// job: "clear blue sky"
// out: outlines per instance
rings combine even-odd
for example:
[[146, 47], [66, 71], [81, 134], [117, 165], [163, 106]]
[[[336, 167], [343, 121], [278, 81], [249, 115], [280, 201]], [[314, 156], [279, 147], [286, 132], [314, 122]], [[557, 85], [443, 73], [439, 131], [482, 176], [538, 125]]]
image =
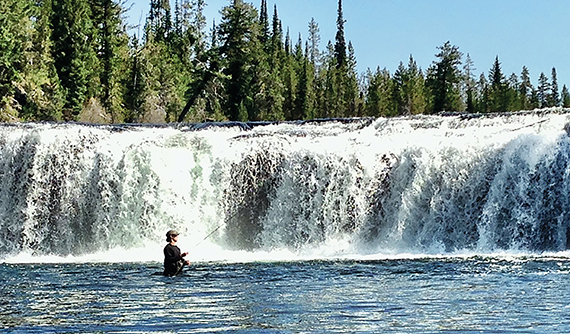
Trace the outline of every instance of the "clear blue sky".
[[[424, 71], [435, 60], [436, 48], [449, 41], [465, 54], [469, 53], [474, 63], [477, 77], [482, 73], [488, 74], [497, 55], [502, 65], [503, 72], [507, 77], [513, 72], [520, 76], [522, 66], [527, 66], [530, 72], [533, 85], [537, 85], [539, 75], [542, 71], [550, 78], [552, 67], [556, 68], [560, 89], [564, 83], [570, 88], [570, 0], [343, 0], [343, 9], [345, 20], [345, 36], [347, 41], [352, 41], [356, 54], [359, 72], [364, 72], [367, 68], [386, 67], [392, 74], [401, 60], [406, 65], [411, 54]], [[271, 19], [275, 3], [285, 32], [288, 27], [293, 41], [297, 41], [299, 33], [306, 42], [308, 22], [314, 17], [320, 28], [321, 42], [320, 49], [324, 50], [329, 40], [334, 41], [336, 30], [337, 0], [268, 0], [268, 8]], [[205, 13], [210, 28], [214, 19], [220, 23], [219, 9], [233, 2], [230, 0], [206, 0], [207, 6]], [[138, 22], [142, 12], [144, 22], [149, 5], [148, 0], [130, 0], [133, 6], [129, 14], [131, 22]], [[261, 0], [247, 1], [259, 8]]]

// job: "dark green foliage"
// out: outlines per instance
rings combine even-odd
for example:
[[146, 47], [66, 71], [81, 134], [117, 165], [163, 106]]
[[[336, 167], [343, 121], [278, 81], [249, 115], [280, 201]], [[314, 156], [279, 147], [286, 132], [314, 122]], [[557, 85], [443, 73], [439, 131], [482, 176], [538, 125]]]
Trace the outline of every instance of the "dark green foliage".
[[508, 88], [506, 81], [501, 69], [501, 65], [497, 56], [493, 65], [493, 66], [489, 72], [489, 80], [490, 84], [489, 91], [489, 111], [494, 112], [504, 112], [508, 110], [509, 104], [508, 96], [507, 92]]
[[379, 116], [393, 116], [397, 115], [398, 106], [393, 99], [394, 82], [391, 78], [390, 73], [385, 69], [381, 70], [378, 68], [373, 74], [370, 70], [367, 74], [367, 87], [364, 116], [378, 117]]
[[498, 56], [487, 74], [477, 73], [469, 54], [464, 58], [458, 47], [448, 42], [439, 48], [432, 65], [424, 72], [410, 54], [408, 62], [401, 62], [392, 75], [386, 68], [358, 74], [356, 53], [351, 42], [346, 40], [342, 0], [337, 1], [336, 34], [321, 51], [319, 27], [313, 18], [309, 23], [306, 41], [300, 36], [292, 40], [287, 27], [285, 34], [275, 4], [271, 18], [265, 0], [260, 0], [259, 10], [243, 0], [233, 0], [221, 10], [222, 22], [206, 32], [205, 0], [150, 0], [142, 38], [128, 35], [125, 20], [126, 0], [5, 0], [0, 2], [0, 121], [75, 120], [90, 122], [197, 122], [207, 120], [225, 121], [292, 120], [332, 117], [390, 116], [436, 113], [443, 111], [501, 112], [559, 106], [570, 107], [570, 95], [566, 86], [559, 90], [556, 71], [553, 67], [550, 78], [541, 72], [536, 89], [531, 83], [529, 70], [524, 66], [520, 75], [503, 73]]
[[532, 109], [532, 105], [531, 103], [533, 92], [533, 87], [530, 80], [529, 70], [524, 65], [521, 74], [521, 82], [518, 90], [518, 94], [520, 101], [521, 109], [526, 110]]
[[398, 107], [398, 114], [403, 115], [420, 114], [425, 112], [426, 107], [425, 84], [423, 75], [412, 56], [411, 55], [407, 67], [401, 62], [393, 77], [394, 85], [394, 101]]
[[65, 95], [64, 118], [69, 120], [77, 118], [88, 99], [96, 95], [100, 86], [98, 74], [100, 64], [97, 58], [96, 48], [97, 28], [94, 24], [92, 8], [87, 0], [52, 0], [51, 26], [52, 30], [51, 39], [53, 44], [52, 53], [57, 74]]
[[245, 3], [241, 0], [234, 0], [232, 5], [222, 8], [222, 22], [219, 27], [218, 33], [222, 44], [220, 51], [225, 61], [223, 73], [228, 77], [226, 86], [227, 100], [226, 107], [228, 119], [234, 121], [245, 121], [249, 119], [249, 114], [254, 114], [253, 105], [253, 99], [250, 90], [253, 84], [255, 67], [254, 65], [258, 60], [260, 48], [259, 40], [260, 30], [257, 19], [258, 15], [256, 10], [252, 5]]
[[342, 4], [342, 0], [338, 0], [337, 30], [335, 38], [335, 43], [334, 56], [336, 61], [336, 65], [337, 69], [339, 69], [347, 65], [347, 59], [346, 44], [344, 30], [344, 24], [345, 22], [343, 17]]
[[538, 83], [537, 94], [537, 96], [540, 109], [541, 108], [549, 107], [550, 105], [550, 92], [551, 88], [550, 84], [546, 75], [542, 72], [539, 77]]
[[473, 72], [475, 71], [474, 64], [469, 54], [467, 54], [463, 69], [464, 71], [465, 88], [466, 100], [466, 111], [470, 113], [475, 112], [475, 102], [476, 84], [474, 74]]
[[560, 99], [560, 95], [558, 85], [556, 69], [554, 67], [552, 70], [551, 81], [552, 79], [551, 88], [551, 92], [549, 96], [549, 106], [552, 107], [556, 107], [560, 106], [561, 101]]
[[566, 85], [564, 85], [562, 89], [561, 97], [561, 101], [562, 107], [567, 108], [569, 108], [570, 106], [570, 93]]
[[435, 56], [438, 58], [428, 70], [427, 81], [433, 100], [432, 112], [449, 111], [461, 111], [461, 104], [459, 86], [461, 79], [461, 75], [459, 70], [462, 55], [457, 46], [452, 46], [448, 40], [442, 47], [437, 48], [441, 51]]

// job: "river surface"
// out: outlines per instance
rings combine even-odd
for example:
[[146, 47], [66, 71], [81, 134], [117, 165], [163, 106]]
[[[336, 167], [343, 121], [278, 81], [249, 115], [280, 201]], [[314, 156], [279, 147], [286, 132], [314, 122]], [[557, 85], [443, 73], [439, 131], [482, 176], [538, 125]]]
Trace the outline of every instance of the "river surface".
[[570, 333], [570, 258], [562, 255], [546, 256], [429, 257], [423, 258], [372, 260], [330, 260], [234, 263], [209, 262], [193, 264], [183, 276], [168, 278], [160, 275], [161, 263], [110, 263], [0, 264], [0, 329], [5, 333], [305, 333]]

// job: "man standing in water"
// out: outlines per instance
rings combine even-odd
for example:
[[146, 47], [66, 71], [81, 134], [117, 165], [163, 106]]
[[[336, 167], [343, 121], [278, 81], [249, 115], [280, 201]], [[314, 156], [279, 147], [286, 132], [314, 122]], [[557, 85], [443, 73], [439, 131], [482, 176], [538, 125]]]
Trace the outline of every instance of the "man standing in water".
[[164, 249], [164, 276], [174, 276], [182, 273], [183, 266], [191, 264], [188, 260], [184, 260], [184, 257], [189, 253], [181, 253], [180, 249], [176, 244], [178, 237], [179, 233], [173, 230], [167, 231], [166, 238], [167, 244]]

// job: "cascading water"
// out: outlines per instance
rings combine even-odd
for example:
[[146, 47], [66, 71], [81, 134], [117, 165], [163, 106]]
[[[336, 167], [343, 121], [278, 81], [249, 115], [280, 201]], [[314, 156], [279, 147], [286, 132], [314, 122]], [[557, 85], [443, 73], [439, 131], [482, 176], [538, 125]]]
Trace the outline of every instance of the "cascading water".
[[[171, 228], [179, 229], [186, 238], [186, 246], [199, 245], [194, 251], [201, 258], [223, 259], [233, 252], [253, 254], [278, 252], [319, 257], [353, 254], [443, 253], [465, 251], [486, 253], [505, 250], [518, 250], [534, 252], [566, 250], [570, 245], [570, 165], [570, 142], [566, 125], [570, 118], [566, 110], [557, 110], [481, 116], [476, 115], [419, 116], [396, 118], [336, 120], [295, 123], [263, 124], [226, 124], [158, 126], [101, 126], [74, 124], [21, 124], [0, 126], [0, 259], [19, 255], [75, 257], [108, 252], [113, 256], [131, 250], [152, 249], [156, 256], [140, 255], [139, 260], [160, 259], [164, 233]], [[211, 238], [202, 239], [216, 229]]]

